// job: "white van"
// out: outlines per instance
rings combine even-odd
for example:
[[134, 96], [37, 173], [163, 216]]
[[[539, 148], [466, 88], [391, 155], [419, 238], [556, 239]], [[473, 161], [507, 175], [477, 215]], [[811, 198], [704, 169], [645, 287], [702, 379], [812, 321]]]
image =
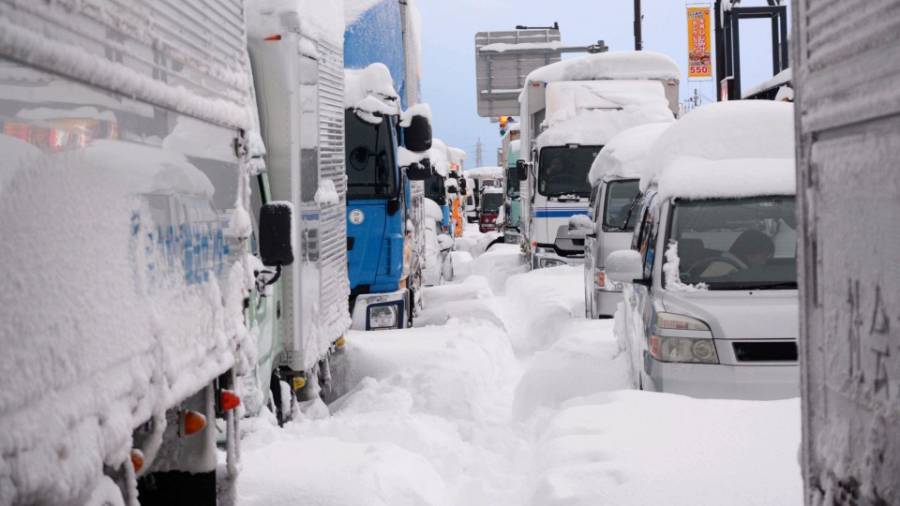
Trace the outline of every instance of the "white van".
[[[666, 122], [648, 124], [629, 129], [617, 135], [606, 144], [595, 159], [588, 175], [591, 191], [587, 217], [589, 221], [584, 246], [585, 305], [586, 315], [591, 318], [608, 318], [613, 316], [621, 299], [621, 289], [606, 276], [604, 261], [610, 252], [629, 248], [640, 205], [639, 181], [645, 157], [654, 141], [673, 123], [673, 119]], [[577, 215], [570, 220], [570, 231], [579, 229], [578, 221], [584, 216]]]
[[630, 250], [613, 252], [605, 262], [609, 278], [626, 286], [624, 320], [636, 382], [644, 389], [713, 398], [774, 399], [799, 395], [797, 335], [798, 327], [793, 109], [791, 104], [756, 101], [719, 103], [697, 109], [666, 130], [652, 147], [640, 185], [644, 195]]

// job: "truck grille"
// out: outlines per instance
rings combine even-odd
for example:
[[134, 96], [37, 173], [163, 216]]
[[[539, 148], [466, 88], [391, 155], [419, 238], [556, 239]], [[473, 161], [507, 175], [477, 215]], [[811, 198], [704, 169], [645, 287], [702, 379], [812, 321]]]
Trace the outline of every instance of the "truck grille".
[[793, 341], [783, 341], [781, 342], [737, 342], [733, 343], [733, 348], [737, 361], [742, 362], [796, 362], [798, 359], [798, 354], [797, 343]]

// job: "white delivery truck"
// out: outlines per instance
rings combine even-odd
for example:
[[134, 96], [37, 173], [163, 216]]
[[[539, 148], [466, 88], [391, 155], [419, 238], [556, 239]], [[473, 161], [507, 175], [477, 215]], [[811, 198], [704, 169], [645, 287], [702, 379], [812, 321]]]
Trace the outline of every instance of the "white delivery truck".
[[[203, 0], [158, 1], [22, 2], [0, 0], [0, 224], [0, 277], [4, 284], [0, 314], [0, 504], [216, 504], [218, 490], [231, 488], [238, 470], [238, 415], [241, 398], [236, 376], [251, 370], [255, 357], [254, 343], [246, 325], [250, 300], [257, 300], [249, 251], [255, 225], [249, 211], [247, 132], [253, 121], [243, 1], [223, 0], [213, 12]], [[261, 256], [287, 266], [291, 260], [290, 206], [261, 207]], [[226, 472], [217, 477], [217, 419], [227, 453]]]
[[559, 62], [532, 71], [521, 94], [521, 141], [517, 175], [523, 183], [521, 188], [522, 210], [520, 224], [527, 261], [534, 269], [583, 261], [584, 236], [568, 233], [569, 217], [586, 214], [591, 188], [586, 177], [593, 161], [605, 143], [621, 131], [639, 125], [669, 120], [677, 113], [680, 70], [675, 62], [665, 55], [649, 52], [623, 52], [592, 54]]
[[[262, 404], [272, 395], [272, 404], [281, 422], [291, 417], [290, 398], [282, 396], [281, 380], [291, 387], [286, 392], [302, 401], [319, 396], [320, 384], [328, 382], [330, 357], [342, 345], [349, 326], [346, 215], [346, 187], [344, 154], [343, 69], [342, 49], [343, 27], [339, 16], [328, 16], [325, 11], [306, 12], [294, 5], [266, 0], [253, 0], [248, 9], [248, 43], [259, 115], [260, 132], [265, 148], [265, 171], [253, 179], [253, 213], [269, 202], [288, 202], [294, 209], [295, 262], [280, 274], [283, 286], [273, 288], [267, 312], [277, 320], [269, 326], [260, 326], [258, 366], [249, 383], [257, 384]], [[330, 7], [340, 14], [340, 5]]]

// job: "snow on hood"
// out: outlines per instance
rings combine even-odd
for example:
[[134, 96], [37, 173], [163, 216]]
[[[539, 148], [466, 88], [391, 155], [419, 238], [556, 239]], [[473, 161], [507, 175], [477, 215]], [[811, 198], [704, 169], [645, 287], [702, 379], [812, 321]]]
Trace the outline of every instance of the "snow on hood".
[[562, 61], [539, 68], [528, 75], [526, 82], [543, 82], [601, 80], [625, 80], [629, 79], [642, 80], [654, 79], [679, 81], [681, 72], [676, 62], [665, 54], [645, 51], [639, 52], [611, 52], [587, 55]]
[[375, 124], [380, 123], [379, 114], [396, 115], [400, 112], [399, 97], [393, 88], [393, 80], [387, 67], [381, 63], [374, 63], [363, 69], [345, 69], [344, 105], [345, 109], [353, 108], [364, 121]]
[[464, 172], [465, 177], [472, 178], [491, 177], [498, 178], [503, 176], [503, 168], [496, 166], [491, 166], [489, 167], [481, 167], [469, 169]]
[[285, 30], [300, 33], [313, 40], [324, 40], [342, 48], [344, 35], [344, 5], [337, 1], [323, 2], [316, 0], [247, 0], [245, 9], [248, 27], [248, 36], [260, 39], [281, 33]]
[[594, 161], [589, 172], [588, 179], [592, 186], [604, 178], [640, 178], [643, 171], [645, 158], [654, 142], [675, 120], [671, 119], [670, 121], [643, 125], [626, 130], [617, 135], [606, 143]]
[[646, 169], [641, 180], [642, 192], [654, 184], [658, 184], [661, 197], [666, 198], [674, 196], [692, 198], [739, 197], [757, 195], [786, 195], [795, 194], [793, 106], [788, 103], [764, 101], [731, 101], [704, 106], [693, 111], [666, 130], [654, 144], [646, 159]]
[[429, 198], [424, 199], [425, 205], [425, 216], [430, 219], [434, 221], [443, 221], [443, 214], [441, 209], [439, 205], [435, 202]]

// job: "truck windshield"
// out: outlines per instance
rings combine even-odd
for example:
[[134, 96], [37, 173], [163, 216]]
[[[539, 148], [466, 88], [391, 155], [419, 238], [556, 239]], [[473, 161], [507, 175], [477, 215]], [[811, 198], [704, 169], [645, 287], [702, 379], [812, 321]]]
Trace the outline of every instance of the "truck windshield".
[[488, 193], [483, 195], [482, 200], [482, 212], [488, 214], [497, 214], [500, 208], [503, 204], [503, 193]]
[[518, 197], [520, 192], [520, 182], [517, 177], [517, 171], [515, 166], [513, 166], [508, 168], [506, 181], [507, 187], [507, 195], [510, 197]]
[[393, 141], [391, 134], [391, 118], [383, 117], [379, 125], [372, 125], [359, 119], [350, 108], [345, 112], [347, 164], [346, 171], [348, 178], [348, 198], [385, 198], [395, 196], [397, 188]]
[[446, 201], [445, 178], [436, 173], [425, 182], [425, 197], [430, 199], [441, 205], [446, 205]]
[[600, 150], [601, 146], [577, 146], [573, 147], [548, 147], [541, 150], [540, 158], [539, 183], [539, 192], [543, 195], [552, 197], [554, 196], [573, 195], [586, 198], [590, 195], [591, 188], [587, 178], [588, 173], [593, 162]]
[[607, 184], [607, 190], [603, 214], [604, 218], [603, 225], [605, 231], [633, 231], [638, 214], [639, 214], [635, 200], [640, 193], [639, 188], [639, 180], [622, 180], [620, 181], [612, 181]]
[[705, 283], [710, 289], [727, 290], [766, 289], [795, 289], [797, 285], [795, 197], [778, 197], [675, 201], [670, 241], [678, 244], [678, 270], [681, 282], [690, 284]]

